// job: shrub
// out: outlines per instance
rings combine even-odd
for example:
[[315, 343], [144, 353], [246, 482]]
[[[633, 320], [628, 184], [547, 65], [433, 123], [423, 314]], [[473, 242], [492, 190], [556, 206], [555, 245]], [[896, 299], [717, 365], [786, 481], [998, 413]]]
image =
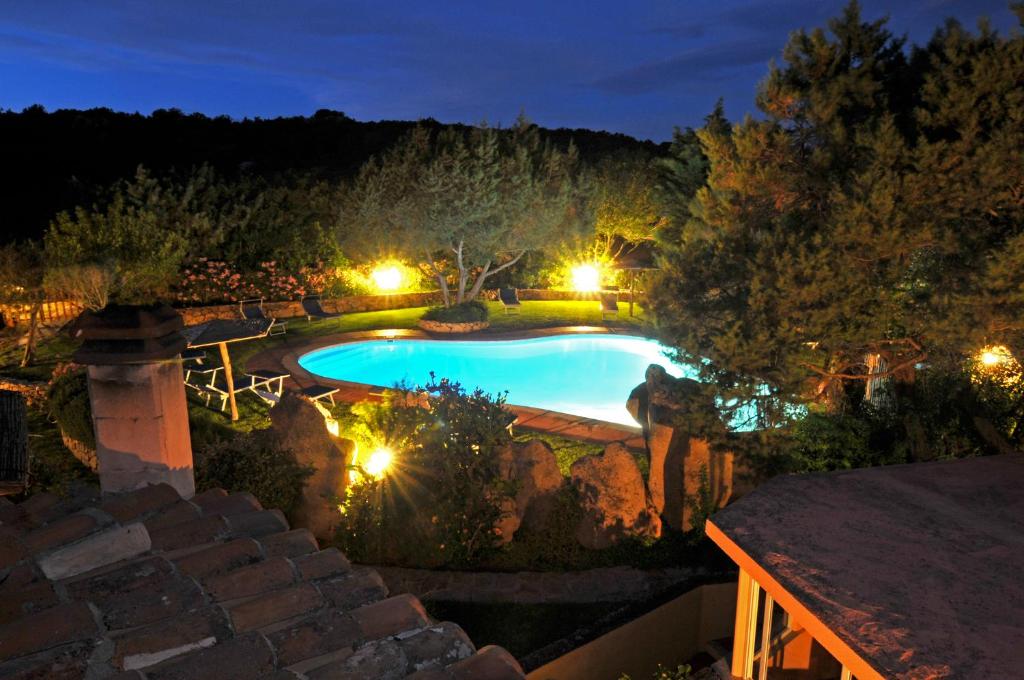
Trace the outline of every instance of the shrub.
[[[684, 664], [679, 665], [674, 669], [665, 667], [659, 663], [657, 670], [652, 676], [652, 680], [689, 680], [693, 677], [692, 672], [692, 666]], [[632, 680], [631, 676], [624, 674], [618, 680]]]
[[56, 367], [47, 392], [47, 402], [50, 415], [64, 433], [90, 447], [95, 449], [95, 441], [88, 390], [88, 380], [86, 372], [82, 367], [70, 364]]
[[441, 306], [428, 309], [422, 318], [426, 320], [448, 323], [466, 323], [486, 321], [489, 314], [488, 306], [481, 301], [475, 300], [448, 307]]
[[501, 515], [501, 502], [515, 491], [511, 484], [500, 479], [497, 451], [512, 440], [507, 429], [515, 417], [504, 409], [504, 396], [494, 398], [478, 390], [468, 393], [458, 384], [443, 380], [425, 386], [432, 398], [427, 409], [412, 392], [396, 391], [386, 403], [363, 415], [363, 421], [376, 438], [377, 445], [388, 445], [394, 453], [393, 469], [378, 480], [366, 477], [349, 488], [337, 538], [343, 550], [355, 561], [423, 566], [464, 565], [476, 563], [495, 548], [499, 539], [493, 528]]
[[253, 494], [265, 508], [278, 508], [287, 514], [291, 513], [298, 503], [306, 478], [313, 474], [313, 469], [299, 464], [292, 452], [282, 447], [279, 438], [269, 430], [257, 430], [225, 440], [215, 440], [195, 454], [195, 478], [197, 491], [220, 487], [230, 492], [247, 491]]

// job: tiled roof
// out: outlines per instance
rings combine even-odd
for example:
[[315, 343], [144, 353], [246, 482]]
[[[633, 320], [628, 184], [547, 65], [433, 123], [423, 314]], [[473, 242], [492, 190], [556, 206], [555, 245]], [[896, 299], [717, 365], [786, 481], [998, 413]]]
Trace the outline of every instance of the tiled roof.
[[524, 678], [516, 661], [500, 647], [486, 647], [477, 651], [458, 625], [433, 621], [416, 598], [406, 595], [391, 597], [376, 571], [352, 566], [337, 549], [319, 550], [315, 539], [306, 529], [291, 530], [281, 512], [263, 509], [251, 494], [207, 491], [186, 502], [169, 485], [157, 485], [105, 500], [62, 500], [50, 494], [37, 494], [17, 506], [0, 498], [0, 677], [8, 680], [88, 678], [214, 680], [257, 678], [468, 680], [510, 680]]
[[774, 478], [740, 500], [713, 515], [707, 525], [713, 540], [718, 531], [736, 546], [722, 545], [735, 560], [739, 551], [795, 601], [880, 675], [893, 680], [917, 680], [921, 678], [1020, 678], [1024, 662], [1024, 454], [1008, 454], [983, 457]]

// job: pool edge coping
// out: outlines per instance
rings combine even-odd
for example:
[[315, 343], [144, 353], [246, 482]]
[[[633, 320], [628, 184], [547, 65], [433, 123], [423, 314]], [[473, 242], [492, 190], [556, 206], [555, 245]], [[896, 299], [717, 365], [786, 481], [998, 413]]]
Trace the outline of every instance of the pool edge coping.
[[[447, 334], [432, 334], [419, 329], [383, 329], [364, 331], [349, 331], [323, 336], [292, 348], [277, 360], [296, 383], [302, 386], [316, 384], [339, 388], [348, 393], [340, 398], [350, 402], [354, 393], [362, 393], [364, 399], [375, 399], [377, 393], [389, 388], [382, 386], [328, 378], [311, 373], [299, 365], [299, 358], [311, 352], [334, 346], [370, 340], [395, 339], [435, 340], [440, 342], [461, 341], [493, 341], [530, 339], [558, 335], [615, 335], [647, 338], [651, 336], [633, 329], [620, 329], [601, 326], [562, 326], [503, 332], [477, 332], [462, 334], [453, 337]], [[644, 448], [642, 429], [639, 425], [632, 426], [523, 405], [507, 404], [507, 408], [517, 415], [517, 425], [523, 428], [590, 442], [607, 444], [621, 442], [633, 448]]]

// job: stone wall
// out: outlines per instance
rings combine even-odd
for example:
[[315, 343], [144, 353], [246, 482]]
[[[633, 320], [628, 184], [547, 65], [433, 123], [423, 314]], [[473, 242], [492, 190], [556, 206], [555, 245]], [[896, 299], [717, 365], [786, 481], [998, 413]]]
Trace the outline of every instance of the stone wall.
[[[354, 313], [439, 305], [441, 301], [440, 291], [414, 293], [402, 293], [386, 295], [368, 295], [323, 299], [323, 308], [329, 312]], [[216, 319], [233, 319], [240, 318], [239, 304], [230, 304], [183, 308], [177, 310], [183, 317], [186, 325], [194, 325]], [[520, 301], [599, 301], [599, 293], [581, 293], [567, 290], [519, 289], [518, 293]], [[305, 316], [300, 301], [264, 302], [264, 310], [268, 316], [278, 319], [287, 319]], [[488, 300], [497, 300], [497, 290], [487, 290], [481, 295]], [[619, 291], [619, 301], [629, 302], [630, 295], [629, 291]]]
[[[354, 313], [436, 305], [440, 303], [440, 292], [426, 292], [424, 293], [403, 293], [388, 295], [375, 295], [353, 296], [332, 299], [324, 298], [322, 304], [325, 310], [329, 312]], [[178, 310], [184, 319], [186, 325], [193, 325], [216, 319], [235, 319], [240, 318], [239, 304], [231, 304], [184, 308]], [[292, 301], [264, 302], [264, 310], [268, 316], [279, 319], [286, 319], [306, 316], [299, 300]]]

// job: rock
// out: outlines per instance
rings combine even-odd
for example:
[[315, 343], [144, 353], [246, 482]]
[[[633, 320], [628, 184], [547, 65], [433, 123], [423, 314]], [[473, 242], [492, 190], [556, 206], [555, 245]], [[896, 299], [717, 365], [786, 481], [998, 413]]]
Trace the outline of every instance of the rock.
[[592, 549], [603, 549], [628, 536], [643, 536], [656, 537], [660, 535], [661, 523], [657, 513], [649, 502], [641, 473], [632, 455], [620, 443], [612, 443], [602, 454], [580, 458], [571, 467], [571, 481], [579, 493], [584, 515], [576, 531], [576, 539], [585, 547]]
[[347, 465], [351, 459], [355, 446], [350, 440], [334, 437], [328, 432], [323, 415], [311, 403], [291, 392], [286, 392], [277, 406], [270, 411], [272, 429], [280, 439], [282, 445], [292, 451], [300, 464], [314, 466], [315, 472], [306, 482], [300, 502], [294, 513], [293, 526], [308, 528], [317, 538], [328, 540], [332, 538], [339, 516], [336, 499], [342, 495], [347, 482]]
[[545, 522], [554, 504], [556, 494], [564, 482], [553, 452], [545, 442], [538, 440], [532, 440], [525, 442], [513, 442], [498, 452], [501, 478], [517, 483], [517, 489], [514, 498], [506, 500], [502, 505], [503, 515], [498, 524], [502, 543], [508, 543], [521, 525], [540, 526]]
[[707, 470], [708, 491], [715, 507], [723, 507], [732, 495], [734, 471], [734, 453], [726, 451], [713, 451], [706, 440], [690, 436], [689, 432], [667, 425], [656, 423], [652, 425], [648, 442], [650, 457], [650, 469], [648, 483], [652, 504], [660, 514], [664, 523], [676, 530], [687, 531], [693, 528], [691, 519], [693, 503], [702, 492], [702, 471]]
[[733, 494], [734, 456], [732, 452], [712, 450], [707, 439], [692, 436], [694, 432], [706, 432], [707, 427], [723, 429], [713, 402], [704, 394], [700, 383], [686, 378], [675, 378], [667, 374], [662, 366], [651, 364], [645, 374], [645, 382], [637, 386], [629, 395], [627, 406], [634, 418], [643, 426], [648, 448], [650, 464], [648, 487], [652, 504], [666, 525], [676, 530], [685, 531], [692, 528], [692, 505], [701, 492], [702, 470], [707, 470], [708, 490], [715, 507], [722, 507]]

